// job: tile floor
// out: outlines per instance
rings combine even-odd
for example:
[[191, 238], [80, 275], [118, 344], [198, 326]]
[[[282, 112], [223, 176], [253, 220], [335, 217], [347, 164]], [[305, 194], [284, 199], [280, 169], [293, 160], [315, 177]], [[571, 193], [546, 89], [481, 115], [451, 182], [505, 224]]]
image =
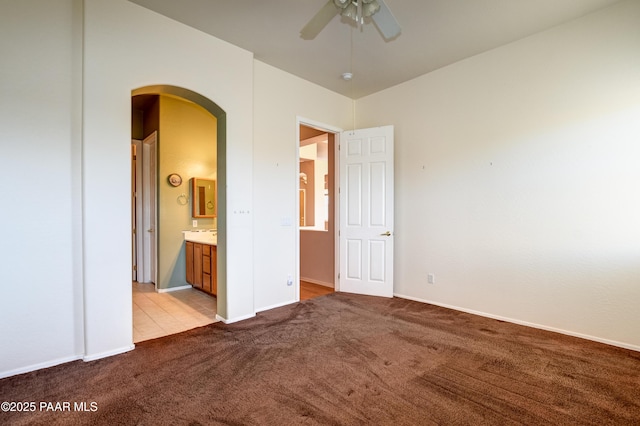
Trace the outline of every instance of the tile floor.
[[146, 284], [133, 282], [132, 288], [133, 294], [133, 337], [134, 343], [161, 337], [177, 333], [216, 322], [216, 298], [194, 289], [188, 289], [164, 293], [156, 293], [154, 284]]

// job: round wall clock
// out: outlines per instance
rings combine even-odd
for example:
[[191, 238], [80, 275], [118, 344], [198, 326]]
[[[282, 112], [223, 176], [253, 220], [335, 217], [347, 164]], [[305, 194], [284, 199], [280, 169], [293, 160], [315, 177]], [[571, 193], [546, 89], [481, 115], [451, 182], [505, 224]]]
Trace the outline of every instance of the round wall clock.
[[168, 177], [168, 181], [172, 186], [177, 187], [181, 185], [182, 181], [182, 179], [180, 175], [173, 173], [175, 174], [170, 174]]

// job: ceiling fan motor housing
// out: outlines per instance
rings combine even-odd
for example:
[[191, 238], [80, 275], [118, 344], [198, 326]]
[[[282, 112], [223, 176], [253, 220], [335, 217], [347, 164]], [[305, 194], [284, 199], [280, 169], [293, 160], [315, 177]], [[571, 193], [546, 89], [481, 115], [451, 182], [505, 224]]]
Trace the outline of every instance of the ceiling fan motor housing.
[[[380, 10], [380, 6], [377, 0], [360, 0], [361, 4], [354, 0], [333, 0], [334, 5], [340, 9], [342, 9], [339, 14], [358, 21], [363, 17], [370, 17]], [[361, 12], [358, 11], [358, 6], [361, 6]], [[360, 12], [362, 15], [358, 16]]]
[[396, 37], [400, 34], [401, 30], [400, 26], [388, 7], [383, 0], [328, 0], [325, 4], [307, 24], [301, 31], [301, 37], [306, 40], [310, 40], [316, 37], [319, 32], [338, 14], [343, 17], [352, 19], [359, 25], [365, 24], [365, 18], [370, 18], [375, 24], [381, 32], [385, 40], [389, 40]]

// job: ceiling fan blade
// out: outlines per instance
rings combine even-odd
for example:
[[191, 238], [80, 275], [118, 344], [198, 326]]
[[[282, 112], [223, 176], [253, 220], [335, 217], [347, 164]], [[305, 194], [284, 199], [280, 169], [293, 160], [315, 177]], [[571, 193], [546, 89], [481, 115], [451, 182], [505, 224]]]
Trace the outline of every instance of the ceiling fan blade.
[[329, 0], [304, 27], [300, 32], [301, 38], [308, 40], [314, 39], [325, 26], [337, 15], [339, 11], [336, 7], [333, 0]]
[[386, 40], [392, 39], [399, 35], [401, 31], [401, 27], [393, 15], [388, 7], [383, 0], [377, 0], [380, 6], [380, 10], [371, 17], [374, 22], [383, 35]]

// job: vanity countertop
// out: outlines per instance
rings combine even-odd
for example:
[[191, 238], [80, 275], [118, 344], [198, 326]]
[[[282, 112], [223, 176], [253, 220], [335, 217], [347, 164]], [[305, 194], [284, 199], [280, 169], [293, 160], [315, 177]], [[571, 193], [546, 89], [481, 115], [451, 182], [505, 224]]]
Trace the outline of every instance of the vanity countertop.
[[187, 241], [199, 243], [203, 244], [207, 244], [217, 246], [217, 232], [210, 230], [203, 230], [201, 231], [183, 231], [184, 239]]

